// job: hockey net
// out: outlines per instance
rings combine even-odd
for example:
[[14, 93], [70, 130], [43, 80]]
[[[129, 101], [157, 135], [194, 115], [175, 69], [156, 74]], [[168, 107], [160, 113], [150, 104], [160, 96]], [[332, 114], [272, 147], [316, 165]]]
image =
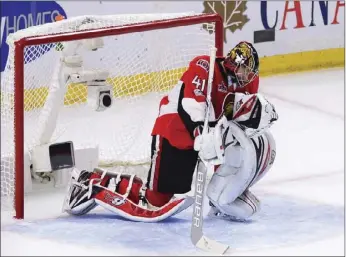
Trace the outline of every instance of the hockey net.
[[[209, 54], [210, 47], [215, 46], [222, 55], [222, 35], [220, 16], [212, 14], [174, 13], [172, 14], [152, 14], [74, 17], [53, 23], [31, 27], [12, 34], [8, 37], [9, 54], [5, 71], [1, 78], [1, 198], [12, 203], [15, 198], [17, 218], [22, 218], [23, 184], [24, 179], [23, 158], [22, 152], [29, 152], [35, 147], [43, 143], [73, 141], [75, 149], [98, 145], [99, 151], [99, 167], [128, 167], [148, 165], [150, 161], [151, 130], [158, 112], [159, 101], [177, 82], [191, 60], [198, 55]], [[83, 69], [90, 70], [104, 69], [109, 72], [107, 81], [113, 88], [113, 103], [110, 108], [101, 112], [93, 110], [87, 104], [87, 87], [81, 83], [70, 83], [64, 92], [63, 102], [56, 101], [56, 69], [68, 44], [85, 41], [92, 38], [102, 38], [104, 46], [96, 51], [89, 51], [87, 46], [79, 48], [78, 53], [83, 59]], [[58, 110], [57, 120], [51, 120], [52, 112]]]

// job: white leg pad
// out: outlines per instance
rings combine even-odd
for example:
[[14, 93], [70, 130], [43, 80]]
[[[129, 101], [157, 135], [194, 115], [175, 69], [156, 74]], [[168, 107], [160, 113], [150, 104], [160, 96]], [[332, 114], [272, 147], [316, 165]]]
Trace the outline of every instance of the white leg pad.
[[239, 143], [238, 145], [228, 146], [225, 150], [225, 162], [217, 170], [213, 175], [207, 189], [207, 195], [215, 206], [224, 205], [231, 203], [246, 190], [254, 177], [256, 172], [256, 154], [254, 146], [252, 142], [239, 127], [232, 127], [231, 132], [225, 136], [234, 135], [237, 139]]
[[[256, 153], [257, 143], [249, 139], [241, 129], [231, 123], [229, 131], [237, 140], [240, 144], [227, 146], [225, 150], [225, 155], [224, 162], [213, 175], [208, 186], [206, 194], [211, 202], [217, 210], [226, 215], [232, 216], [238, 219], [246, 219], [250, 217], [259, 210], [260, 204], [257, 198], [247, 190], [249, 188], [257, 177], [260, 170], [264, 170], [266, 166], [270, 161], [269, 149], [265, 147], [259, 148], [260, 153]], [[267, 158], [260, 158], [259, 162], [257, 161], [259, 154], [263, 155]], [[226, 142], [229, 135], [225, 134]]]

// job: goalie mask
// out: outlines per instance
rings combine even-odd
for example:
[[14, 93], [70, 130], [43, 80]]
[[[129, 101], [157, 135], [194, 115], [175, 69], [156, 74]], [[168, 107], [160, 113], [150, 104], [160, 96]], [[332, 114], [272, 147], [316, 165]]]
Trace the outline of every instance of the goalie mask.
[[251, 82], [258, 76], [259, 68], [259, 60], [258, 55], [256, 50], [251, 43], [243, 41], [238, 44], [232, 49], [230, 51], [227, 55], [224, 62], [224, 66], [229, 73], [235, 77], [240, 87], [244, 87]]

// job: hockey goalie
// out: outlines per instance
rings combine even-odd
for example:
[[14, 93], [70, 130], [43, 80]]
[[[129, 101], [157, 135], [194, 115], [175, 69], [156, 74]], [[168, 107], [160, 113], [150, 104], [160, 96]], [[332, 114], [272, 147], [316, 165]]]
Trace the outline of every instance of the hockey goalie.
[[71, 215], [84, 215], [97, 206], [101, 206], [108, 210], [129, 220], [149, 222], [156, 222], [176, 214], [191, 206], [194, 201], [191, 197], [183, 196], [190, 191], [198, 157], [215, 165], [215, 170], [207, 187], [206, 193], [211, 207], [210, 215], [226, 217], [232, 220], [246, 220], [260, 210], [260, 202], [249, 189], [266, 174], [273, 164], [276, 152], [275, 142], [269, 128], [278, 118], [274, 106], [258, 93], [259, 77], [259, 57], [253, 45], [247, 42], [240, 42], [224, 57], [216, 57], [213, 76], [208, 133], [202, 134], [207, 105], [206, 93], [210, 63], [210, 56], [197, 56], [191, 61], [187, 70], [169, 94], [161, 99], [158, 116], [152, 129], [151, 163], [146, 182], [134, 175], [121, 174], [99, 169], [91, 171], [73, 171], [68, 193], [64, 203], [64, 210]]

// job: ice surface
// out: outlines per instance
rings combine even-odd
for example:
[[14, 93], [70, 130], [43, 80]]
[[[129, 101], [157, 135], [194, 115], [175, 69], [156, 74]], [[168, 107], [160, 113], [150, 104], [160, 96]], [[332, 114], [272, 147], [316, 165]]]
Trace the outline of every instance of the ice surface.
[[[344, 69], [329, 69], [316, 72], [298, 73], [261, 79], [261, 90], [276, 107], [280, 119], [272, 129], [277, 145], [276, 161], [273, 168], [264, 179], [254, 186], [252, 190], [262, 201], [262, 211], [250, 221], [241, 223], [205, 218], [205, 234], [214, 239], [232, 245], [230, 255], [325, 255], [344, 255]], [[99, 208], [84, 217], [71, 217], [61, 213], [61, 207], [64, 195], [63, 189], [50, 192], [36, 193], [26, 197], [26, 221], [13, 221], [6, 212], [1, 215], [1, 255], [151, 255], [210, 255], [194, 248], [190, 241], [191, 209], [163, 222], [154, 224], [131, 222], [120, 219]]]

